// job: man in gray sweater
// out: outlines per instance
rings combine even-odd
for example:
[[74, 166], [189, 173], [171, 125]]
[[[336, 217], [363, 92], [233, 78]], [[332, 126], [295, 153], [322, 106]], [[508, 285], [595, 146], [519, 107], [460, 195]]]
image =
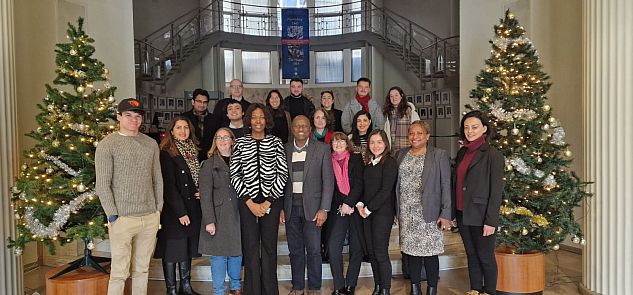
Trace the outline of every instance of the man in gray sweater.
[[159, 228], [160, 214], [163, 204], [163, 185], [158, 147], [155, 140], [139, 132], [144, 112], [139, 101], [131, 98], [120, 101], [117, 110], [117, 119], [119, 123], [119, 130], [109, 135], [99, 142], [95, 155], [96, 181], [96, 190], [107, 218], [112, 260], [108, 294], [123, 295], [126, 280], [130, 274], [131, 264], [132, 294], [147, 295], [148, 271], [150, 260], [156, 244], [156, 234]]

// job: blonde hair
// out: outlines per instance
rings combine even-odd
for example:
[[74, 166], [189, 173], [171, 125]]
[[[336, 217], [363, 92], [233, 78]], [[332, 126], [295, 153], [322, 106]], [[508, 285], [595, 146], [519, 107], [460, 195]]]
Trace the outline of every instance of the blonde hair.
[[[226, 131], [230, 136], [233, 142], [235, 141], [235, 137], [234, 133], [228, 128], [226, 127], [222, 127], [218, 129], [214, 135], [212, 145], [207, 155], [209, 158], [214, 154], [220, 157], [222, 156], [220, 153], [219, 149], [217, 146], [217, 136], [218, 132], [222, 131]], [[231, 144], [231, 154], [233, 150], [233, 147]]]

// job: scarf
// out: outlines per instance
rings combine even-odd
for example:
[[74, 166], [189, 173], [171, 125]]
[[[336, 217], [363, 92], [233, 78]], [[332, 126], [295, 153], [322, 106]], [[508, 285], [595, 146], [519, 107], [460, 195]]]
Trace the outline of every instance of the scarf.
[[204, 135], [204, 122], [205, 118], [208, 114], [208, 112], [209, 111], [205, 110], [202, 112], [197, 112], [194, 108], [193, 113], [193, 115], [196, 116], [197, 120], [198, 120], [197, 125], [199, 131], [200, 129], [200, 135], [201, 137], [203, 133]]
[[312, 134], [312, 139], [314, 139], [321, 142], [325, 142], [327, 133], [327, 128], [324, 128], [324, 129], [322, 134], [318, 133], [318, 132], [315, 128]]
[[464, 146], [467, 150], [456, 170], [456, 207], [458, 211], [463, 211], [463, 181], [465, 177], [468, 170], [470, 164], [474, 158], [476, 153], [485, 141], [485, 137], [483, 134], [481, 137], [472, 142], [468, 142], [467, 140], [464, 140]]
[[174, 141], [179, 152], [183, 157], [185, 161], [189, 168], [192, 177], [195, 183], [196, 187], [198, 187], [198, 183], [200, 166], [198, 161], [197, 154], [198, 156], [197, 148], [191, 139], [188, 139], [184, 141], [174, 138]]
[[333, 168], [338, 188], [340, 192], [346, 196], [349, 194], [350, 190], [348, 167], [350, 155], [350, 151], [346, 151], [340, 154], [332, 153], [332, 158]]
[[362, 108], [364, 111], [369, 112], [368, 103], [371, 98], [370, 94], [364, 97], [360, 97], [357, 93], [355, 96], [355, 97], [357, 101], [361, 104]]

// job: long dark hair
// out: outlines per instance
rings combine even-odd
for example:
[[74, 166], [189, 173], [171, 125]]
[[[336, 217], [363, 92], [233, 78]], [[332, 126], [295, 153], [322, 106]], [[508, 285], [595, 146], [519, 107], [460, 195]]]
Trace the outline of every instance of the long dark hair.
[[380, 129], [376, 129], [378, 130], [373, 130], [369, 135], [367, 141], [368, 139], [368, 147], [366, 151], [366, 156], [365, 158], [367, 162], [366, 165], [373, 158], [375, 157], [371, 151], [371, 149], [369, 148], [371, 137], [375, 135], [379, 135], [383, 141], [385, 145], [385, 150], [378, 156], [382, 157], [380, 161], [378, 162], [382, 163], [386, 157], [390, 156], [391, 150], [389, 140], [387, 135], [385, 131]]
[[385, 118], [389, 118], [394, 108], [395, 108], [391, 102], [390, 98], [390, 94], [392, 90], [396, 90], [400, 94], [401, 98], [401, 102], [397, 105], [396, 114], [397, 118], [401, 118], [410, 113], [410, 107], [406, 99], [403, 89], [397, 86], [395, 86], [390, 88], [388, 92], [384, 101], [382, 110]]
[[[267, 95], [265, 100], [266, 106], [274, 117], [285, 117], [285, 109], [283, 103], [283, 98], [281, 94], [277, 89], [274, 89], [269, 91]], [[276, 109], [272, 108], [271, 104], [270, 103], [270, 99], [273, 93], [277, 94], [280, 100], [280, 103], [279, 108]]]
[[194, 127], [192, 123], [187, 117], [182, 116], [178, 116], [173, 118], [166, 129], [165, 136], [162, 140], [159, 146], [160, 150], [167, 151], [172, 157], [178, 155], [179, 153], [175, 143], [173, 135], [171, 133], [177, 121], [184, 121], [188, 124], [189, 130], [189, 139], [191, 139], [196, 146], [200, 143], [196, 137]]
[[486, 141], [493, 139], [496, 135], [492, 125], [489, 120], [487, 115], [482, 112], [478, 110], [474, 110], [464, 115], [460, 122], [459, 139], [464, 141], [466, 138], [464, 131], [464, 123], [466, 119], [471, 118], [476, 118], [480, 120], [482, 124], [482, 127], [486, 127], [487, 131], [482, 135], [486, 137]]
[[323, 112], [324, 115], [326, 120], [326, 124], [325, 128], [328, 130], [333, 131], [333, 129], [334, 121], [332, 117], [328, 115], [328, 113], [324, 108], [320, 107], [315, 110], [310, 118], [310, 123], [313, 129], [313, 131], [316, 130], [316, 127], [314, 123], [314, 120], [317, 112], [319, 111]]
[[367, 116], [370, 122], [367, 132], [367, 134], [371, 133], [373, 128], [373, 124], [372, 120], [371, 115], [370, 113], [364, 110], [359, 110], [354, 116], [352, 122], [352, 133], [351, 131], [352, 136], [352, 140], [354, 144], [359, 144], [360, 142], [360, 135], [357, 126], [357, 120], [359, 116], [363, 115]]
[[255, 109], [260, 109], [264, 112], [266, 125], [265, 130], [266, 134], [269, 134], [274, 126], [273, 118], [271, 113], [263, 104], [259, 103], [252, 103], [247, 109], [243, 119], [244, 126], [243, 127], [245, 134], [252, 134], [251, 125], [252, 114]]

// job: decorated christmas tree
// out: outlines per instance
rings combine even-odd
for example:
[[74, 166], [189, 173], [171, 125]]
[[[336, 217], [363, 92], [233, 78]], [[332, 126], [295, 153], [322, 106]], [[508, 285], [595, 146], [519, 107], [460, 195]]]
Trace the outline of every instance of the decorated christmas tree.
[[580, 227], [574, 218], [574, 208], [578, 206], [583, 199], [590, 196], [586, 191], [587, 182], [582, 182], [569, 168], [572, 154], [565, 140], [565, 132], [559, 120], [552, 116], [552, 109], [547, 103], [546, 94], [551, 85], [539, 62], [537, 53], [523, 28], [511, 12], [506, 11], [505, 16], [494, 28], [495, 37], [492, 43], [492, 56], [485, 61], [486, 66], [476, 78], [477, 85], [470, 94], [475, 103], [466, 106], [469, 110], [478, 109], [487, 114], [499, 135], [491, 143], [504, 154], [506, 160], [505, 173], [504, 201], [501, 206], [500, 219], [501, 228], [497, 240], [498, 244], [506, 246], [514, 253], [543, 252], [559, 249], [559, 244], [570, 234], [574, 243], [585, 244]]
[[34, 147], [24, 151], [24, 160], [12, 191], [12, 199], [19, 235], [9, 240], [9, 245], [19, 255], [27, 241], [43, 241], [51, 253], [55, 253], [54, 240], [63, 244], [75, 240], [87, 241], [88, 249], [94, 247], [93, 238], [102, 237], [106, 234], [104, 225], [105, 217], [94, 190], [95, 179], [94, 156], [98, 142], [114, 129], [115, 112], [113, 108], [115, 87], [110, 86], [108, 71], [103, 63], [91, 57], [95, 51], [94, 40], [87, 36], [83, 30], [83, 19], [79, 18], [77, 28], [70, 23], [67, 30], [69, 43], [57, 44], [56, 53], [56, 77], [53, 82], [56, 87], [45, 85], [47, 95], [37, 107], [42, 111], [35, 117], [39, 127], [26, 135], [36, 140]]

